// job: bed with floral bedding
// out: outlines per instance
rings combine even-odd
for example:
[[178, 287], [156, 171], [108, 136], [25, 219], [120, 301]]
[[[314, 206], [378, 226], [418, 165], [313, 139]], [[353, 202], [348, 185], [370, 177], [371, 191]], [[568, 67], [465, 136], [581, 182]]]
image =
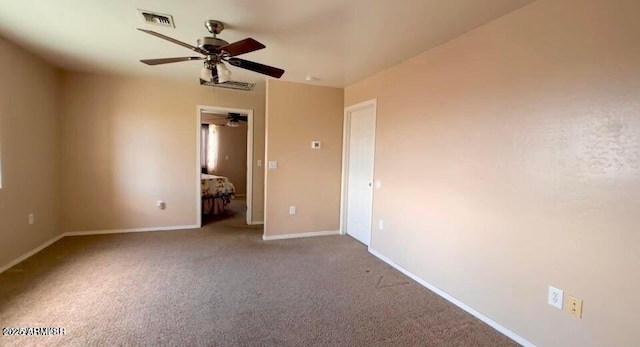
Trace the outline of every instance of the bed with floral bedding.
[[218, 214], [223, 213], [225, 208], [231, 201], [234, 197], [235, 193], [235, 186], [229, 181], [227, 177], [208, 174], [201, 174], [201, 185], [202, 207], [202, 214]]

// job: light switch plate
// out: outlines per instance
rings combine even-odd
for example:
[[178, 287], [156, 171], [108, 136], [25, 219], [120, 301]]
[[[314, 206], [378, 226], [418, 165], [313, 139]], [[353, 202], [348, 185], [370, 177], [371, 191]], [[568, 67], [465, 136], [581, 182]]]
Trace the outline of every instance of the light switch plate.
[[562, 309], [563, 305], [563, 290], [550, 286], [549, 285], [548, 296], [548, 304], [559, 309]]
[[271, 169], [277, 169], [278, 165], [277, 161], [269, 161], [268, 164], [268, 168]]
[[262, 165], [262, 160], [257, 160], [257, 167], [261, 167]]
[[384, 228], [384, 222], [381, 218], [378, 222], [378, 228], [379, 230], [383, 230]]
[[289, 214], [291, 215], [295, 215], [296, 213], [296, 206], [290, 206], [289, 209]]
[[314, 149], [321, 149], [321, 142], [319, 141], [312, 141], [311, 144], [311, 148]]

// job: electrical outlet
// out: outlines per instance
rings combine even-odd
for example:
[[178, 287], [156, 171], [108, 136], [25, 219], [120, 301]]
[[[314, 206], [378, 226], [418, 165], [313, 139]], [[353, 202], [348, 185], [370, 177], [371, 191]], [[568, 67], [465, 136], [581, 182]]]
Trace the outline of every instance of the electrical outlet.
[[378, 222], [378, 226], [379, 230], [383, 230], [384, 228], [384, 222], [381, 218]]
[[296, 213], [296, 206], [290, 206], [289, 209], [289, 214], [291, 215], [295, 215]]
[[29, 225], [31, 225], [35, 223], [35, 218], [34, 213], [30, 213], [28, 216], [28, 221]]
[[258, 159], [256, 165], [257, 163], [257, 167], [261, 167], [262, 165], [262, 160]]
[[548, 298], [548, 304], [555, 307], [559, 309], [562, 309], [563, 305], [563, 290], [550, 286], [549, 285]]
[[577, 317], [578, 318], [582, 318], [582, 307], [583, 303], [581, 299], [568, 295], [567, 304], [566, 310], [571, 314]]

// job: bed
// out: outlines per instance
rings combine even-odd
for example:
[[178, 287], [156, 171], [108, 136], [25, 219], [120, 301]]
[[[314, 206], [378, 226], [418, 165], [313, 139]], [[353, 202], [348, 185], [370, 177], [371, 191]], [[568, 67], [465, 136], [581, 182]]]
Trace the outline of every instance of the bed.
[[209, 214], [218, 214], [223, 213], [226, 207], [234, 197], [235, 193], [235, 186], [229, 181], [227, 177], [207, 174], [201, 174], [201, 184], [202, 206], [202, 213], [206, 215]]

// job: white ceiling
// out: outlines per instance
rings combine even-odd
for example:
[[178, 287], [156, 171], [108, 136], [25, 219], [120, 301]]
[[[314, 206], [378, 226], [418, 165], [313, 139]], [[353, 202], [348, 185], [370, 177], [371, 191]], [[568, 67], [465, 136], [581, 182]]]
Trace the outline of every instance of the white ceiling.
[[[133, 75], [146, 75], [180, 79], [196, 83], [201, 63], [196, 61], [154, 66], [146, 66], [137, 60], [152, 58], [192, 56], [192, 51], [138, 31], [137, 27], [150, 29], [194, 45], [197, 38], [208, 35], [203, 23], [205, 19], [223, 20], [227, 27], [219, 36], [230, 43], [250, 36], [265, 44], [268, 48], [241, 57], [285, 69], [284, 81], [305, 82], [305, 75], [317, 77], [316, 84], [342, 87], [353, 83], [449, 40], [534, 1], [528, 0], [181, 0], [0, 0], [0, 34], [32, 50], [58, 66], [71, 70], [106, 72]], [[174, 15], [175, 29], [142, 24], [136, 8]], [[232, 68], [234, 80], [253, 82], [265, 81], [261, 75]]]

